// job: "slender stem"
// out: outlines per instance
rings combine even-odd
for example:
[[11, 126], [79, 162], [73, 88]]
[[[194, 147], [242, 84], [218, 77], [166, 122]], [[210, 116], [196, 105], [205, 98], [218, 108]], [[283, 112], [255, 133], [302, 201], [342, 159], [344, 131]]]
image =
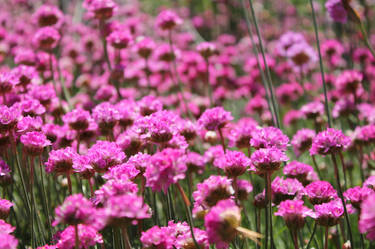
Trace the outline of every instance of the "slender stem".
[[68, 187], [70, 195], [72, 195], [72, 185], [70, 173], [68, 173], [70, 172], [66, 173], [66, 175], [68, 182]]
[[210, 102], [210, 107], [213, 107], [214, 105], [214, 101], [212, 92], [212, 88], [210, 84], [209, 78], [210, 74], [209, 67], [210, 66], [209, 62], [209, 58], [205, 58], [206, 68], [206, 85], [208, 92], [208, 94]]
[[323, 62], [321, 53], [319, 36], [318, 32], [318, 28], [316, 18], [313, 2], [312, 0], [309, 0], [312, 12], [313, 21], [315, 34], [317, 47], [318, 51], [321, 76], [323, 84], [323, 88], [325, 101], [325, 109], [328, 121], [328, 127], [332, 127], [332, 121], [330, 111], [328, 104], [327, 89], [324, 72]]
[[261, 51], [263, 61], [266, 73], [268, 79], [267, 81], [270, 93], [272, 106], [273, 106], [274, 112], [276, 119], [276, 124], [279, 129], [281, 127], [280, 126], [278, 110], [276, 102], [276, 98], [273, 91], [273, 84], [271, 75], [269, 67], [266, 59], [264, 46], [263, 43], [258, 24], [253, 5], [253, 0], [249, 0], [250, 7], [251, 13], [256, 31], [258, 39], [260, 51]]
[[[188, 106], [187, 102], [183, 93], [184, 93], [181, 81], [180, 81], [177, 69], [176, 57], [174, 53], [173, 39], [172, 35], [172, 31], [170, 30], [168, 33], [169, 44], [171, 52], [172, 54], [173, 52], [173, 61], [172, 59], [173, 71], [175, 72], [171, 72], [171, 77], [174, 82], [179, 88], [180, 93], [182, 101], [183, 101], [185, 111], [187, 112], [190, 119], [192, 119], [194, 118], [188, 107]], [[174, 76], [174, 74], [176, 76], [176, 80]]]
[[273, 230], [272, 221], [272, 197], [271, 180], [271, 172], [267, 172], [266, 174], [267, 180], [266, 178], [267, 184], [268, 207], [269, 217], [269, 221], [270, 227], [269, 231], [270, 237], [270, 247], [271, 249], [274, 248]]
[[315, 169], [316, 170], [319, 177], [319, 179], [323, 179], [322, 176], [322, 175], [319, 168], [318, 164], [317, 164], [315, 155], [312, 155], [312, 158]]
[[100, 21], [99, 23], [99, 27], [101, 34], [101, 39], [103, 47], [104, 55], [107, 65], [110, 71], [112, 71], [112, 69], [108, 54], [108, 48], [107, 44], [106, 37], [104, 37], [104, 31], [105, 25], [104, 21]]
[[375, 57], [375, 52], [370, 42], [369, 43], [368, 35], [362, 22], [359, 25], [365, 44], [370, 51], [373, 57], [374, 59]]
[[239, 197], [238, 184], [237, 180], [237, 176], [235, 176], [234, 178], [233, 176], [233, 180], [232, 184], [233, 188], [235, 191], [235, 199], [238, 204], [240, 203]]
[[44, 183], [44, 178], [42, 162], [41, 157], [39, 157], [40, 174], [42, 189], [43, 203], [46, 214], [47, 221], [49, 230], [49, 237], [51, 237], [53, 233], [52, 228], [50, 217], [49, 209], [49, 205], [48, 203], [46, 191]]
[[329, 226], [325, 227], [325, 240], [324, 249], [328, 249], [328, 233], [329, 227], [327, 227]]
[[79, 237], [79, 233], [78, 228], [79, 230], [77, 223], [74, 227], [75, 231], [75, 249], [79, 249], [80, 244]]
[[93, 179], [90, 178], [88, 179], [87, 179], [90, 189], [91, 197], [94, 197], [94, 193], [95, 195], [93, 185], [91, 180]]
[[127, 227], [125, 226], [124, 225], [121, 229], [125, 244], [125, 249], [130, 249], [132, 248], [130, 242], [128, 234]]
[[220, 137], [221, 143], [224, 153], [226, 153], [226, 147], [224, 137], [222, 131], [221, 127], [220, 129], [219, 127], [218, 130]]
[[264, 72], [261, 66], [258, 55], [257, 46], [254, 41], [253, 34], [251, 29], [250, 18], [244, 0], [241, 0], [242, 5], [245, 15], [247, 30], [251, 41], [253, 52], [255, 56], [257, 63], [258, 69], [260, 73], [263, 86], [265, 90], [266, 97], [268, 108], [270, 112], [272, 117], [273, 125], [276, 126], [276, 121], [274, 113], [274, 111], [270, 102], [269, 91], [267, 86], [267, 82], [265, 77]]
[[315, 235], [317, 227], [317, 223], [316, 222], [314, 223], [313, 232], [311, 234], [310, 238], [307, 244], [306, 249], [309, 249], [310, 247], [310, 245]]
[[31, 163], [30, 164], [30, 187], [31, 205], [31, 244], [34, 249], [35, 247], [35, 229], [34, 231], [35, 223], [35, 215], [34, 217], [35, 210], [34, 195], [33, 191], [34, 181], [34, 162], [33, 158], [30, 158]]
[[294, 247], [295, 249], [299, 249], [297, 235], [297, 231], [291, 231], [293, 239]]
[[334, 165], [334, 171], [337, 184], [338, 191], [340, 199], [341, 199], [344, 211], [345, 218], [347, 225], [349, 235], [349, 239], [352, 247], [352, 249], [354, 249], [354, 242], [352, 234], [352, 231], [347, 210], [345, 201], [343, 195], [342, 189], [340, 183], [340, 177], [337, 162], [336, 157], [334, 153], [331, 154], [332, 161]]
[[183, 200], [184, 205], [188, 220], [188, 223], [190, 227], [190, 230], [193, 241], [196, 248], [196, 249], [200, 249], [200, 247], [197, 241], [196, 240], [194, 233], [194, 229], [193, 228], [194, 226], [192, 216], [191, 217], [190, 205], [189, 205], [190, 203], [183, 190], [179, 183], [177, 181], [176, 185], [180, 193]]
[[347, 177], [345, 164], [344, 159], [342, 152], [339, 152], [339, 155], [341, 163], [343, 173], [344, 181], [344, 186], [346, 190], [348, 188], [347, 181]]

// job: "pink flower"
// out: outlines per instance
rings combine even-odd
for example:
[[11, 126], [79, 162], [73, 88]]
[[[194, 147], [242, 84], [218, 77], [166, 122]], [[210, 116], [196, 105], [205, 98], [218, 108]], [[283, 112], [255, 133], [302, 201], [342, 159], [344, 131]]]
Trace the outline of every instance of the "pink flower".
[[8, 107], [4, 105], [0, 105], [0, 132], [4, 132], [9, 131], [15, 127], [16, 126], [20, 116], [20, 113], [13, 107]]
[[113, 196], [108, 199], [105, 204], [104, 211], [108, 220], [108, 224], [114, 226], [122, 226], [130, 224], [136, 224], [138, 220], [143, 219], [150, 218], [151, 216], [150, 209], [147, 204], [144, 204], [143, 198], [136, 195], [136, 194], [128, 194], [116, 196]]
[[160, 249], [172, 249], [173, 247], [174, 240], [172, 236], [173, 231], [172, 230], [167, 228], [168, 227], [163, 227], [161, 228], [157, 226], [155, 226], [143, 232], [140, 239], [145, 249], [146, 248], [152, 248], [154, 247]]
[[198, 153], [194, 152], [188, 152], [186, 158], [186, 164], [189, 172], [193, 173], [194, 172], [201, 174], [204, 172], [205, 166], [205, 160], [203, 156]]
[[250, 145], [255, 148], [257, 149], [264, 148], [269, 148], [274, 147], [282, 151], [286, 150], [289, 142], [289, 138], [285, 135], [284, 135], [280, 129], [273, 127], [264, 127], [266, 128], [255, 129], [250, 140]]
[[203, 113], [197, 122], [199, 126], [208, 130], [212, 130], [212, 131], [223, 128], [227, 123], [233, 120], [233, 118], [230, 112], [225, 111], [222, 107], [213, 107], [215, 108], [208, 109]]
[[[103, 243], [103, 241], [102, 237], [93, 226], [85, 225], [80, 224], [79, 226], [78, 224], [78, 236], [80, 245], [79, 249], [87, 249], [97, 244], [98, 243]], [[60, 239], [57, 244], [57, 248], [72, 249], [76, 248], [75, 247], [75, 227], [73, 226], [69, 226], [60, 234]]]
[[240, 200], [245, 200], [247, 199], [249, 194], [253, 191], [253, 187], [251, 183], [249, 181], [240, 179], [241, 180], [237, 180], [238, 194], [239, 201]]
[[3, 186], [11, 183], [12, 179], [11, 174], [11, 170], [10, 168], [4, 160], [0, 159], [0, 186]]
[[346, 23], [347, 21], [348, 15], [346, 10], [341, 0], [328, 0], [325, 4], [325, 6], [330, 16], [335, 22]]
[[229, 135], [229, 145], [233, 147], [244, 148], [248, 148], [250, 144], [250, 141], [252, 137], [252, 133], [256, 128], [257, 124], [256, 121], [250, 118], [244, 118], [239, 120], [237, 124], [232, 128], [231, 129]]
[[284, 152], [280, 150], [275, 147], [271, 147], [269, 148], [263, 148], [256, 151], [252, 154], [251, 159], [252, 164], [254, 165], [258, 172], [262, 173], [272, 171], [278, 170], [282, 162], [285, 162], [289, 160], [289, 159], [285, 154]]
[[72, 129], [77, 130], [84, 130], [88, 128], [89, 126], [89, 122], [91, 118], [90, 113], [80, 108], [79, 108], [72, 110], [72, 111], [65, 114], [62, 118], [64, 123], [70, 126]]
[[196, 49], [204, 58], [208, 58], [217, 53], [218, 53], [217, 49], [215, 44], [210, 42], [202, 42], [198, 44]]
[[294, 151], [298, 156], [304, 152], [305, 151], [311, 148], [312, 142], [316, 134], [314, 130], [313, 130], [305, 128], [298, 130], [296, 134], [293, 137], [291, 143], [293, 147]]
[[315, 181], [319, 180], [317, 175], [314, 170], [311, 166], [297, 161], [293, 161], [289, 163], [284, 167], [283, 172], [287, 177], [294, 178], [298, 179], [303, 185], [306, 185], [314, 181]]
[[284, 179], [277, 176], [272, 182], [271, 186], [272, 192], [272, 201], [277, 205], [281, 202], [288, 199], [295, 199], [293, 198], [301, 199], [303, 194], [304, 194], [304, 188], [302, 184], [296, 179], [288, 178]]
[[337, 198], [337, 193], [336, 191], [329, 182], [323, 181], [315, 181], [305, 187], [305, 192], [310, 201], [313, 205], [318, 204], [329, 202], [332, 200]]
[[361, 83], [363, 78], [363, 76], [359, 71], [353, 70], [344, 70], [336, 79], [335, 84], [340, 93], [345, 94], [355, 94], [358, 88], [361, 87]]
[[50, 5], [43, 5], [38, 8], [38, 10], [33, 14], [33, 18], [39, 27], [52, 26], [54, 26], [58, 28], [63, 24], [64, 19], [64, 15], [56, 6]]
[[374, 214], [375, 206], [375, 194], [373, 194], [368, 196], [368, 198], [363, 201], [361, 205], [361, 211], [359, 223], [359, 230], [362, 234], [367, 233], [366, 238], [370, 240], [375, 240], [375, 212]]
[[328, 129], [317, 134], [317, 135], [313, 140], [312, 146], [310, 150], [310, 155], [314, 155], [318, 154], [325, 155], [333, 153], [336, 153], [344, 150], [350, 145], [351, 141], [351, 139], [343, 134], [341, 130], [337, 130], [333, 128], [328, 128]]
[[224, 155], [218, 156], [214, 161], [214, 166], [223, 169], [225, 173], [228, 177], [237, 177], [245, 173], [248, 168], [249, 169], [255, 170], [253, 169], [255, 168], [250, 168], [251, 164], [251, 162], [249, 158], [243, 153], [239, 151], [227, 151]]
[[34, 131], [30, 131], [32, 132], [28, 132], [20, 137], [20, 141], [24, 146], [25, 153], [33, 157], [41, 155], [45, 147], [50, 146], [51, 142], [47, 139], [46, 135], [40, 132]]
[[371, 189], [366, 187], [355, 186], [357, 187], [350, 188], [346, 190], [343, 194], [346, 199], [350, 201], [350, 202], [355, 208], [360, 209], [362, 202], [367, 199], [368, 196], [374, 193], [375, 192]]
[[224, 200], [232, 197], [234, 190], [232, 186], [232, 180], [224, 176], [218, 176], [214, 175], [200, 183], [197, 184], [197, 190], [193, 192], [193, 197], [197, 204], [202, 205], [205, 209], [216, 205], [220, 200]]
[[13, 227], [9, 224], [7, 223], [2, 219], [0, 219], [0, 234], [9, 234], [14, 232], [15, 231], [15, 227]]
[[73, 160], [77, 155], [77, 153], [70, 147], [66, 148], [56, 150], [52, 150], [49, 154], [49, 156], [48, 160], [45, 164], [46, 168], [46, 172], [49, 173], [55, 172], [57, 174], [64, 174], [72, 172]]
[[101, 20], [105, 20], [111, 18], [117, 10], [118, 8], [117, 4], [112, 0], [89, 0], [87, 4], [83, 5], [89, 10], [89, 15], [94, 18]]
[[0, 249], [17, 249], [18, 241], [14, 236], [6, 233], [0, 233]]
[[105, 173], [109, 168], [122, 163], [126, 157], [125, 153], [121, 149], [115, 142], [103, 141], [98, 141], [88, 150], [87, 155], [90, 159], [90, 162], [96, 171], [101, 173]]
[[133, 38], [131, 34], [128, 30], [115, 30], [106, 38], [110, 45], [111, 44], [114, 48], [119, 49], [123, 49], [127, 47], [131, 42]]
[[153, 191], [159, 191], [163, 190], [165, 193], [170, 185], [176, 183], [180, 180], [185, 178], [185, 173], [187, 169], [185, 160], [185, 156], [182, 150], [174, 149], [167, 148], [162, 151], [155, 154], [150, 158], [150, 163], [146, 170], [144, 175], [146, 179], [146, 186], [151, 187]]
[[38, 30], [35, 34], [33, 38], [33, 42], [36, 47], [42, 50], [50, 51], [51, 50], [56, 47], [61, 37], [59, 33], [55, 28], [47, 26], [48, 27], [43, 27]]
[[337, 224], [344, 213], [344, 209], [340, 200], [334, 200], [329, 202], [314, 206], [316, 222], [320, 225], [330, 227], [328, 226], [333, 226]]
[[96, 215], [95, 217], [96, 210], [92, 203], [88, 200], [81, 194], [76, 194], [67, 197], [62, 205], [58, 206], [55, 210], [56, 218], [53, 224], [55, 226], [62, 223], [69, 225], [75, 225], [80, 224], [93, 225], [96, 221]]
[[149, 37], [145, 37], [139, 41], [135, 44], [135, 49], [138, 54], [142, 57], [147, 59], [147, 57], [148, 59], [154, 50], [155, 50], [156, 46], [155, 42], [150, 38]]
[[165, 10], [161, 12], [160, 12], [158, 16], [156, 18], [156, 26], [163, 30], [170, 30], [179, 25], [182, 24], [182, 20], [174, 11], [170, 10]]
[[304, 225], [305, 221], [304, 219], [309, 216], [311, 217], [315, 217], [315, 215], [313, 211], [305, 206], [304, 207], [304, 202], [301, 200], [286, 200], [282, 202], [281, 202], [276, 213], [273, 213], [277, 216], [282, 216], [288, 228], [293, 230], [297, 230], [301, 229]]
[[114, 196], [118, 196], [125, 195], [131, 193], [132, 193], [136, 194], [138, 191], [138, 187], [135, 183], [124, 177], [123, 178], [117, 179], [111, 179], [109, 180], [97, 190], [95, 192], [95, 203], [98, 204], [105, 204], [107, 200]]
[[8, 200], [4, 199], [1, 199], [0, 197], [0, 219], [4, 219], [4, 220], [9, 216], [10, 210], [10, 209], [14, 204]]
[[375, 188], [375, 176], [369, 176], [365, 181], [363, 184], [364, 187], [367, 187], [374, 190]]
[[240, 225], [241, 215], [241, 211], [239, 207], [235, 204], [233, 200], [222, 200], [217, 203], [208, 213], [205, 217], [205, 225], [207, 233], [209, 243], [214, 243], [218, 249], [223, 249], [229, 247], [229, 243], [234, 239], [237, 234], [236, 228]]

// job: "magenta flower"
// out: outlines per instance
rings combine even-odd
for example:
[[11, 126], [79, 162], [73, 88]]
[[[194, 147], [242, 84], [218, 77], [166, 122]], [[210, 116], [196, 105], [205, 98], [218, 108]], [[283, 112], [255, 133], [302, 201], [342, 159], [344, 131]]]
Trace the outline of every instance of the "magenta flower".
[[0, 159], [0, 186], [3, 186], [11, 183], [12, 179], [11, 173], [11, 169], [10, 168], [4, 160]]
[[97, 190], [95, 192], [95, 203], [98, 204], [105, 204], [107, 200], [114, 196], [118, 196], [125, 195], [131, 193], [132, 193], [136, 194], [138, 191], [138, 187], [135, 183], [124, 177], [123, 178], [117, 179], [111, 179], [109, 180]]
[[5, 132], [9, 131], [15, 127], [20, 117], [20, 113], [18, 112], [16, 108], [12, 107], [8, 107], [4, 105], [0, 105], [0, 132]]
[[143, 198], [138, 196], [135, 194], [127, 194], [125, 195], [113, 196], [108, 199], [105, 204], [104, 211], [107, 219], [107, 223], [112, 226], [125, 226], [131, 224], [137, 224], [138, 220], [149, 218], [151, 217], [150, 209], [147, 204], [144, 204]]
[[250, 145], [255, 148], [257, 149], [264, 148], [269, 148], [274, 147], [282, 151], [286, 150], [289, 142], [289, 138], [285, 135], [284, 135], [280, 129], [273, 127], [264, 127], [266, 128], [255, 129], [252, 133], [252, 137], [250, 140]]
[[344, 70], [336, 79], [335, 84], [337, 88], [338, 91], [343, 94], [356, 94], [357, 90], [361, 85], [362, 79], [363, 79], [363, 75], [358, 71], [354, 70]]
[[135, 44], [135, 49], [136, 51], [141, 57], [146, 59], [149, 58], [153, 51], [155, 50], [156, 46], [155, 42], [150, 38], [149, 37], [145, 37], [139, 41]]
[[123, 49], [127, 47], [131, 42], [133, 38], [131, 34], [128, 30], [115, 30], [106, 38], [109, 44], [111, 44], [114, 48], [119, 49]]
[[[99, 244], [103, 243], [103, 241], [102, 237], [94, 227], [87, 225], [79, 224], [77, 228], [78, 228], [79, 248], [82, 249], [87, 249], [91, 247], [96, 245], [98, 242]], [[72, 249], [76, 248], [75, 247], [75, 227], [73, 226], [69, 226], [60, 234], [60, 239], [57, 244], [57, 248]]]
[[333, 128], [328, 128], [328, 129], [317, 134], [317, 135], [313, 140], [312, 146], [310, 150], [310, 155], [314, 155], [318, 154], [325, 155], [339, 152], [344, 150], [350, 145], [351, 141], [351, 139], [343, 134], [341, 130], [337, 130]]
[[75, 130], [84, 130], [88, 128], [89, 126], [89, 122], [91, 118], [90, 113], [80, 108], [79, 108], [72, 110], [73, 111], [67, 113], [62, 117], [63, 121], [65, 124], [69, 125], [69, 127]]
[[250, 140], [252, 137], [252, 133], [256, 128], [257, 124], [256, 121], [250, 118], [244, 118], [239, 120], [237, 124], [232, 128], [231, 129], [229, 135], [229, 145], [233, 147], [244, 148], [248, 148], [250, 144]]
[[90, 3], [84, 5], [88, 8], [89, 11], [89, 15], [95, 19], [104, 20], [111, 18], [117, 10], [118, 8], [117, 4], [112, 0], [93, 0], [89, 1], [86, 1]]
[[[140, 175], [140, 170], [137, 169], [137, 163], [132, 162], [131, 163], [129, 158], [128, 162], [111, 167], [108, 172], [103, 175], [103, 178], [108, 180], [111, 179], [126, 179], [133, 180], [138, 176]], [[143, 164], [147, 164], [146, 160]]]
[[89, 179], [94, 176], [95, 172], [95, 171], [92, 165], [91, 166], [91, 161], [89, 157], [85, 155], [78, 155], [74, 158], [73, 159], [73, 165], [72, 165], [74, 172], [79, 173], [80, 176], [85, 179]]
[[210, 42], [202, 42], [198, 44], [196, 48], [199, 53], [200, 53], [202, 57], [207, 58], [209, 58], [210, 57], [219, 52], [218, 51], [217, 48], [215, 44]]
[[193, 173], [194, 172], [199, 173], [197, 174], [202, 174], [205, 168], [205, 160], [203, 156], [198, 153], [194, 152], [188, 152], [186, 158], [186, 164], [189, 172]]
[[336, 22], [342, 23], [346, 23], [348, 18], [348, 14], [341, 0], [328, 0], [325, 4], [325, 6], [331, 18]]
[[156, 17], [156, 21], [155, 23], [157, 27], [163, 30], [170, 30], [177, 26], [182, 24], [182, 20], [174, 11], [170, 10], [165, 10], [161, 12], [160, 12], [158, 16]]
[[232, 197], [234, 190], [232, 186], [232, 180], [224, 176], [217, 176], [213, 175], [208, 178], [201, 183], [197, 183], [197, 190], [193, 192], [193, 197], [197, 204], [207, 208], [215, 206], [220, 200], [224, 200]]
[[18, 243], [18, 241], [14, 236], [7, 233], [0, 233], [0, 249], [17, 249]]
[[306, 185], [312, 182], [317, 181], [319, 180], [317, 175], [314, 170], [312, 166], [297, 161], [293, 161], [284, 166], [283, 172], [287, 177], [294, 178], [298, 179], [303, 185]]
[[251, 183], [249, 181], [240, 179], [241, 180], [237, 180], [238, 195], [238, 199], [241, 200], [245, 200], [247, 199], [249, 194], [253, 191], [253, 187]]
[[328, 227], [333, 226], [337, 224], [344, 213], [344, 209], [341, 202], [338, 200], [334, 200], [329, 202], [314, 206], [315, 214], [316, 221], [319, 225]]
[[74, 225], [81, 224], [92, 225], [97, 222], [95, 214], [96, 214], [96, 210], [92, 203], [88, 200], [81, 194], [76, 194], [67, 197], [62, 205], [58, 206], [55, 210], [56, 217], [53, 225], [55, 226], [61, 223], [69, 225]]
[[50, 51], [57, 46], [58, 43], [61, 37], [59, 33], [55, 28], [47, 26], [48, 27], [43, 27], [38, 30], [34, 35], [33, 40], [33, 44], [38, 48], [42, 50]]
[[217, 203], [205, 216], [205, 225], [208, 238], [208, 241], [215, 244], [218, 249], [223, 249], [229, 247], [229, 243], [234, 239], [237, 234], [236, 228], [238, 228], [240, 224], [241, 216], [241, 211], [239, 207], [235, 204], [233, 200], [222, 200]]
[[364, 187], [367, 187], [374, 190], [375, 188], [375, 176], [369, 176], [365, 181], [363, 184]]
[[308, 118], [311, 119], [315, 119], [324, 115], [324, 104], [319, 101], [313, 101], [301, 107], [301, 110], [304, 115]]
[[117, 108], [108, 102], [104, 102], [99, 104], [93, 109], [92, 115], [93, 119], [97, 122], [100, 129], [103, 135], [107, 135], [112, 134], [114, 126], [117, 124], [121, 117], [119, 112], [118, 112]]
[[224, 108], [220, 107], [213, 107], [215, 108], [208, 109], [202, 114], [197, 122], [197, 124], [201, 127], [206, 129], [212, 131], [223, 128], [229, 122], [233, 120], [233, 118], [230, 112], [225, 111]]
[[24, 146], [25, 153], [33, 157], [41, 155], [45, 147], [50, 146], [51, 142], [47, 139], [46, 135], [40, 132], [34, 131], [30, 131], [32, 132], [28, 132], [20, 137], [20, 141]]
[[45, 164], [47, 173], [65, 174], [69, 174], [72, 171], [73, 161], [77, 154], [70, 146], [66, 148], [56, 150], [52, 150], [49, 154], [49, 156], [48, 160]]
[[304, 189], [303, 185], [296, 179], [290, 178], [283, 179], [278, 176], [272, 181], [271, 185], [272, 193], [272, 201], [277, 205], [281, 202], [285, 200], [290, 200], [295, 198], [300, 199], [301, 199], [304, 193]]
[[176, 183], [180, 180], [185, 178], [185, 173], [187, 169], [185, 156], [183, 151], [177, 149], [173, 149], [167, 148], [162, 151], [155, 154], [150, 158], [150, 163], [146, 170], [144, 175], [146, 179], [146, 186], [151, 187], [153, 191], [162, 191], [166, 192], [169, 186]]
[[0, 75], [0, 94], [5, 94], [11, 92], [16, 85], [19, 84], [19, 81], [15, 74], [11, 72], [1, 72]]
[[0, 197], [0, 219], [6, 220], [5, 219], [9, 216], [10, 210], [10, 209], [14, 204], [8, 200], [4, 199], [1, 199]]
[[125, 153], [121, 149], [115, 142], [103, 141], [98, 141], [88, 150], [87, 155], [90, 159], [90, 161], [95, 170], [100, 173], [105, 173], [109, 168], [122, 163], [126, 157]]
[[357, 187], [350, 188], [346, 190], [343, 194], [346, 199], [352, 204], [352, 206], [360, 210], [362, 202], [367, 199], [368, 196], [374, 193], [374, 190], [366, 187], [355, 186]]
[[274, 171], [278, 170], [282, 162], [286, 162], [290, 159], [285, 155], [285, 153], [279, 149], [275, 147], [271, 147], [269, 148], [263, 148], [256, 151], [252, 154], [251, 159], [252, 164], [255, 166], [256, 170], [260, 173], [265, 173], [270, 171]]
[[163, 104], [160, 100], [160, 99], [154, 96], [150, 95], [144, 97], [140, 100], [137, 103], [140, 110], [140, 114], [143, 116], [146, 116], [158, 111], [162, 110], [163, 106]]
[[375, 194], [372, 194], [368, 196], [368, 198], [363, 201], [361, 205], [361, 211], [359, 223], [359, 230], [362, 234], [367, 233], [366, 238], [370, 240], [375, 240], [375, 205]]
[[33, 14], [33, 18], [39, 27], [52, 26], [59, 28], [62, 24], [64, 20], [64, 15], [56, 6], [50, 5], [43, 5], [38, 8], [38, 10]]
[[291, 143], [293, 147], [294, 151], [297, 155], [298, 156], [304, 152], [305, 151], [310, 149], [312, 144], [313, 138], [314, 138], [316, 134], [314, 130], [304, 128], [299, 130], [298, 130], [296, 134], [293, 137]]
[[237, 177], [245, 173], [247, 169], [255, 170], [255, 168], [250, 168], [251, 162], [249, 158], [243, 153], [239, 151], [227, 151], [224, 155], [218, 156], [214, 161], [214, 166], [222, 169], [228, 177]]
[[305, 192], [308, 198], [313, 205], [325, 203], [337, 198], [337, 193], [336, 191], [329, 182], [323, 181], [315, 181], [305, 187]]
[[288, 228], [293, 230], [297, 230], [301, 229], [304, 225], [305, 221], [304, 219], [309, 216], [314, 218], [315, 216], [314, 212], [310, 209], [305, 206], [304, 207], [304, 202], [301, 200], [286, 200], [282, 202], [281, 202], [275, 215], [283, 217], [284, 220]]
[[146, 248], [153, 248], [168, 249], [172, 249], [173, 247], [174, 240], [172, 236], [173, 231], [172, 230], [167, 228], [168, 227], [163, 227], [161, 228], [157, 226], [155, 226], [143, 232], [140, 239], [145, 249]]
[[15, 231], [15, 227], [14, 227], [7, 223], [2, 219], [0, 219], [0, 234], [9, 234], [14, 232]]

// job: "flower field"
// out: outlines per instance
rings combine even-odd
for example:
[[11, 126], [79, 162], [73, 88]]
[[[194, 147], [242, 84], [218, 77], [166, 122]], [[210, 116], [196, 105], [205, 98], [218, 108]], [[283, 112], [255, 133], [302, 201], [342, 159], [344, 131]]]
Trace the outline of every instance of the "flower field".
[[0, 0], [0, 249], [138, 249], [375, 249], [375, 0], [179, 0]]

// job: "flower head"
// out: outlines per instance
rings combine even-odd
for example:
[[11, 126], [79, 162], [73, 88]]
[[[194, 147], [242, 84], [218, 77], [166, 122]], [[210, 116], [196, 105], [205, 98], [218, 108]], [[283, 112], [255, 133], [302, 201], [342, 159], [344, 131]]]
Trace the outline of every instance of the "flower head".
[[291, 143], [293, 147], [294, 151], [297, 155], [298, 156], [304, 152], [305, 151], [310, 149], [312, 144], [313, 138], [314, 138], [316, 134], [314, 130], [304, 128], [299, 130], [298, 130], [296, 134], [293, 137]]
[[256, 151], [252, 154], [251, 159], [252, 164], [253, 164], [259, 173], [264, 173], [266, 172], [278, 170], [282, 162], [285, 162], [290, 159], [286, 156], [284, 152], [279, 149], [275, 147], [272, 147], [268, 148], [263, 148]]
[[368, 196], [368, 198], [363, 201], [361, 205], [361, 211], [359, 223], [359, 230], [362, 234], [367, 233], [366, 237], [370, 240], [375, 240], [375, 194], [372, 194]]
[[146, 186], [151, 187], [155, 191], [161, 191], [162, 189], [165, 193], [171, 184], [177, 183], [179, 180], [184, 179], [187, 168], [186, 165], [184, 152], [178, 149], [173, 149], [167, 148], [162, 151], [155, 154], [150, 158], [150, 163], [146, 170], [144, 175], [146, 178]]
[[301, 200], [286, 200], [282, 202], [281, 202], [275, 215], [283, 217], [284, 220], [286, 224], [289, 229], [296, 230], [301, 229], [304, 225], [305, 221], [304, 218], [309, 217], [307, 216], [314, 217], [314, 212], [310, 209], [305, 206], [304, 207], [304, 202]]
[[[86, 249], [95, 245], [98, 243], [103, 243], [103, 241], [102, 237], [94, 227], [87, 225], [79, 224], [77, 228], [78, 229], [79, 247], [81, 249]], [[75, 227], [73, 226], [69, 226], [60, 234], [60, 239], [57, 244], [57, 248], [72, 249], [76, 248], [75, 247]]]
[[325, 6], [331, 18], [336, 22], [342, 23], [346, 23], [348, 18], [348, 15], [346, 10], [341, 0], [328, 0], [325, 4]]
[[57, 174], [62, 174], [69, 173], [72, 169], [73, 164], [73, 160], [77, 155], [77, 153], [70, 147], [60, 149], [56, 150], [52, 150], [49, 155], [48, 161], [45, 163], [46, 167], [46, 171], [49, 173], [55, 172]]
[[329, 202], [317, 205], [314, 206], [315, 213], [315, 217], [318, 224], [323, 226], [327, 226], [327, 227], [336, 225], [337, 224], [344, 213], [344, 209], [340, 201], [338, 200], [334, 200]]
[[239, 151], [227, 151], [224, 155], [218, 156], [214, 161], [214, 166], [223, 169], [227, 176], [232, 177], [237, 177], [245, 173], [247, 169], [251, 166], [251, 162], [249, 158], [243, 153]]
[[222, 107], [213, 107], [215, 108], [208, 109], [202, 114], [198, 121], [198, 125], [205, 129], [213, 131], [219, 129], [223, 128], [226, 124], [232, 120], [234, 119], [230, 113], [230, 112], [225, 111]]
[[0, 197], [0, 219], [6, 220], [5, 219], [9, 216], [10, 210], [10, 209], [14, 204], [8, 200], [4, 199], [1, 199]]
[[328, 128], [328, 129], [317, 134], [317, 135], [313, 140], [312, 146], [310, 150], [310, 155], [314, 155], [318, 154], [325, 155], [333, 153], [336, 153], [344, 150], [350, 145], [351, 141], [351, 139], [343, 134], [341, 130], [337, 130], [333, 128]]
[[253, 147], [257, 149], [274, 147], [282, 151], [286, 150], [289, 142], [289, 138], [285, 135], [284, 135], [280, 129], [273, 127], [264, 127], [266, 128], [255, 129], [250, 140], [250, 145]]
[[35, 131], [30, 131], [32, 132], [28, 132], [20, 137], [20, 140], [24, 147], [25, 152], [31, 156], [38, 156], [42, 154], [44, 148], [52, 144], [51, 143], [47, 138], [46, 135], [41, 132]]
[[160, 12], [156, 19], [156, 26], [163, 30], [170, 30], [179, 25], [182, 24], [182, 20], [174, 11], [170, 10], [163, 10], [165, 11]]
[[329, 182], [323, 181], [315, 181], [305, 187], [305, 192], [308, 198], [313, 205], [325, 203], [337, 198], [337, 193], [336, 191]]
[[230, 242], [234, 239], [237, 234], [236, 228], [239, 227], [241, 218], [241, 211], [239, 207], [235, 203], [233, 200], [222, 200], [217, 203], [208, 213], [205, 217], [205, 225], [209, 242], [215, 244], [218, 249], [228, 248]]

